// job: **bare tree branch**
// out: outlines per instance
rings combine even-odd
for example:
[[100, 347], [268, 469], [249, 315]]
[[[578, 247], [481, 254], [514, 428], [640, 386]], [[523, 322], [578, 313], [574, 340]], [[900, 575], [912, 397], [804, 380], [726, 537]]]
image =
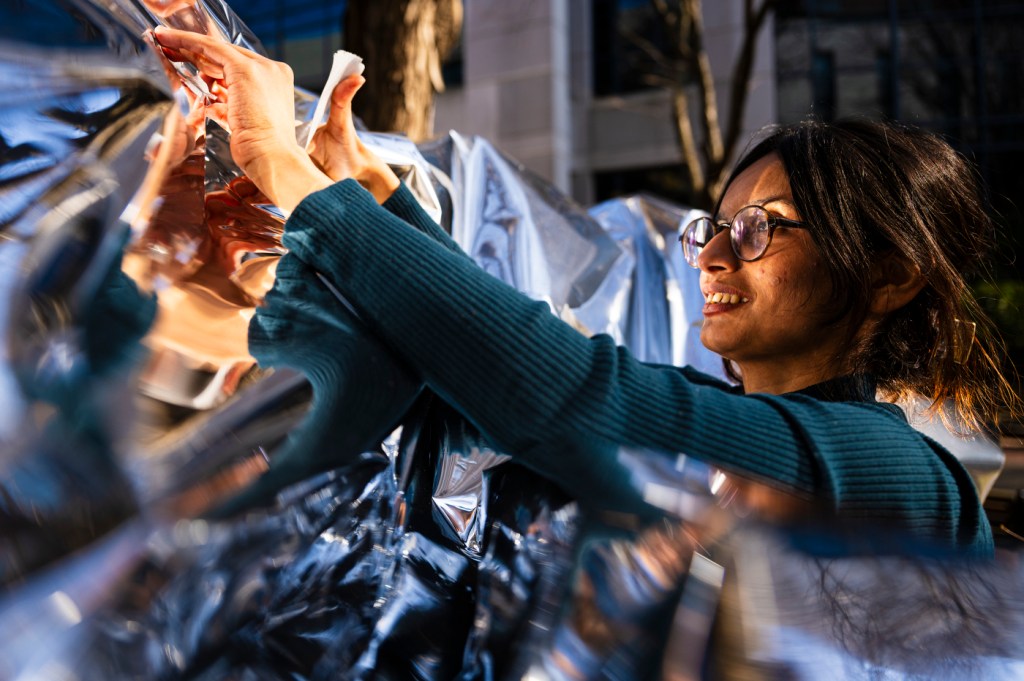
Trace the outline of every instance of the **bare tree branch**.
[[750, 86], [750, 82], [756, 51], [758, 36], [766, 21], [769, 13], [775, 9], [778, 0], [763, 0], [757, 10], [753, 11], [753, 0], [746, 0], [744, 33], [740, 51], [733, 68], [731, 81], [729, 113], [725, 131], [722, 152], [716, 167], [708, 171], [710, 189], [716, 192], [725, 178], [728, 163], [738, 141]]
[[671, 51], [684, 63], [688, 64], [692, 62], [693, 54], [689, 39], [692, 28], [684, 11], [677, 5], [670, 6], [663, 0], [650, 0], [656, 13], [661, 19], [666, 28], [666, 33], [671, 42]]
[[[723, 126], [713, 74], [704, 42], [702, 0], [650, 0], [650, 6], [665, 29], [669, 44], [664, 49], [633, 31], [624, 30], [623, 34], [647, 56], [662, 74], [650, 74], [643, 80], [653, 83], [668, 81], [681, 155], [693, 187], [692, 200], [696, 206], [709, 207], [720, 191], [741, 133], [756, 53], [757, 41], [770, 13], [776, 9], [777, 0], [743, 0], [743, 31], [739, 52], [732, 68], [728, 97], [728, 114]], [[700, 131], [698, 136], [692, 119], [697, 119]]]
[[686, 13], [690, 15], [692, 23], [691, 45], [696, 56], [697, 86], [704, 114], [701, 119], [707, 152], [705, 157], [711, 160], [720, 159], [723, 154], [722, 134], [719, 122], [717, 101], [713, 75], [703, 42], [703, 25], [701, 0], [684, 0]]
[[691, 122], [687, 95], [681, 86], [677, 86], [672, 93], [673, 111], [676, 122], [676, 129], [685, 164], [689, 173], [695, 196], [704, 193], [706, 187], [704, 170], [697, 152], [697, 147]]
[[653, 64], [662, 70], [659, 81], [664, 81], [666, 87], [670, 87], [679, 82], [679, 74], [686, 71], [685, 66], [677, 55], [667, 55], [653, 43], [636, 32], [625, 27], [620, 27], [619, 33], [637, 47], [650, 59]]

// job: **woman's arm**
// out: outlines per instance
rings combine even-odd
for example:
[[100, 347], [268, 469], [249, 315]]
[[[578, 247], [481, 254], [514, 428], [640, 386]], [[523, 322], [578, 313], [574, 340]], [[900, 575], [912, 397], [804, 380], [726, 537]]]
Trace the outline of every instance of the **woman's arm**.
[[409, 224], [450, 251], [469, 257], [458, 245], [426, 212], [415, 198], [404, 182], [396, 190], [382, 205], [388, 211]]
[[722, 384], [680, 368], [642, 364], [604, 335], [586, 338], [553, 315], [545, 303], [533, 301], [379, 207], [357, 183], [348, 180], [308, 197], [296, 210], [286, 227], [284, 242], [293, 253], [327, 275], [392, 350], [419, 373], [431, 389], [455, 407], [503, 450], [556, 481], [580, 498], [622, 509], [640, 507], [640, 492], [631, 486], [629, 467], [618, 458], [620, 446], [693, 456], [729, 471], [816, 499], [842, 515], [897, 524], [952, 546], [990, 547], [991, 539], [969, 476], [943, 449], [931, 446], [893, 413], [878, 405], [824, 402], [800, 396], [740, 395], [724, 390]]
[[397, 354], [419, 371], [430, 386], [509, 452], [522, 454], [568, 441], [596, 448], [609, 443], [667, 451], [705, 454], [735, 449], [735, 411], [747, 401], [746, 415], [762, 422], [750, 442], [770, 444], [780, 460], [771, 468], [781, 481], [808, 492], [815, 486], [810, 458], [796, 455], [802, 444], [771, 405], [726, 393], [719, 387], [692, 383], [678, 369], [641, 364], [605, 335], [588, 339], [553, 316], [546, 304], [529, 299], [382, 209], [357, 184], [348, 180], [308, 198], [286, 224], [284, 243], [291, 251], [326, 275]]
[[332, 282], [388, 345], [437, 392], [511, 455], [552, 477], [579, 497], [601, 502], [602, 495], [631, 494], [627, 468], [617, 458], [620, 445], [687, 454], [741, 474], [820, 499], [846, 515], [895, 521], [923, 535], [962, 545], [984, 535], [987, 528], [968, 475], [938, 447], [933, 448], [892, 414], [870, 405], [825, 403], [798, 397], [731, 394], [720, 387], [689, 379], [684, 370], [642, 364], [604, 335], [587, 339], [552, 315], [545, 304], [531, 300], [477, 268], [470, 259], [378, 206], [382, 199], [351, 180], [334, 184], [298, 146], [294, 137], [290, 69], [237, 47], [196, 34], [159, 28], [156, 39], [171, 52], [196, 64], [221, 98], [210, 110], [232, 129], [231, 148], [236, 161], [270, 199], [286, 210], [298, 206], [286, 227], [284, 245]]

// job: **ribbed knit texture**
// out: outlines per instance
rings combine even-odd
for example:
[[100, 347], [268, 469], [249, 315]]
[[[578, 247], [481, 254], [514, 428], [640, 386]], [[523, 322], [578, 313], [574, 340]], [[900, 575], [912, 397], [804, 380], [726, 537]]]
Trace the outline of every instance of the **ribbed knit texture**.
[[582, 500], [599, 499], [613, 507], [635, 509], [640, 503], [616, 454], [619, 446], [686, 454], [733, 472], [823, 501], [841, 516], [896, 524], [922, 537], [974, 555], [991, 554], [992, 536], [969, 475], [952, 455], [911, 428], [894, 410], [873, 402], [827, 402], [805, 395], [740, 395], [725, 384], [690, 369], [641, 363], [603, 334], [587, 339], [555, 317], [544, 303], [531, 300], [479, 269], [422, 211], [403, 186], [383, 209], [355, 181], [346, 181], [309, 196], [291, 215], [283, 242], [296, 256], [327, 276], [387, 345], [426, 380], [427, 385], [469, 419], [501, 449], [554, 480]]
[[319, 472], [352, 463], [362, 453], [377, 445], [400, 420], [420, 390], [421, 383], [330, 291], [310, 266], [288, 253], [278, 263], [275, 284], [251, 321], [248, 338], [250, 351], [263, 367], [288, 367], [304, 373], [313, 388], [313, 404], [300, 426], [290, 433], [287, 441], [271, 460], [270, 468], [254, 483], [216, 510], [214, 515], [228, 516], [256, 505], [268, 504], [283, 488]]

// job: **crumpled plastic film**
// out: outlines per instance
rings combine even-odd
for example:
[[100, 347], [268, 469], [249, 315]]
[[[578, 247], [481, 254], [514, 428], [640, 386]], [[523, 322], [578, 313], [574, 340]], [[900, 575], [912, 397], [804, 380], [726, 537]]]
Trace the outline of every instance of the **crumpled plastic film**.
[[629, 264], [617, 244], [585, 211], [555, 189], [507, 158], [483, 138], [465, 138], [452, 131], [448, 136], [424, 146], [424, 155], [448, 174], [452, 215], [451, 232], [454, 239], [484, 270], [533, 298], [547, 302], [554, 312], [587, 333], [604, 331], [585, 327], [572, 311], [598, 295], [614, 295], [628, 275]]
[[[886, 571], [912, 572], [885, 562], [842, 587], [862, 618], [836, 618], [808, 588], [856, 566], [835, 558], [824, 572], [814, 550], [777, 548], [759, 525], [737, 527], [747, 487], [676, 453], [620, 451], [620, 464], [661, 520], [596, 512], [496, 450], [472, 426], [429, 393], [421, 396], [401, 427], [373, 451], [341, 455], [334, 467], [278, 491], [260, 507], [224, 517], [210, 511], [263, 476], [307, 415], [310, 387], [299, 373], [255, 369], [243, 336], [253, 309], [274, 280], [283, 219], [232, 163], [228, 132], [204, 120], [202, 83], [186, 65], [170, 64], [148, 44], [145, 32], [159, 23], [200, 30], [261, 52], [258, 41], [222, 1], [42, 0], [24, 8], [65, 31], [69, 47], [2, 45], [3, 164], [0, 311], [5, 338], [0, 373], [4, 409], [0, 442], [0, 678], [308, 679], [727, 678], [734, 662], [754, 678], [766, 671], [882, 673], [898, 678], [933, 669], [909, 645], [921, 637], [920, 617], [891, 623], [885, 642], [863, 635], [869, 614], [891, 604], [883, 599]], [[721, 369], [696, 343], [701, 299], [675, 239], [693, 212], [644, 196], [618, 199], [586, 211], [483, 140], [450, 134], [418, 147], [399, 136], [363, 132], [363, 140], [397, 170], [423, 205], [487, 271], [542, 301], [584, 333], [608, 333], [646, 360], [694, 364], [714, 374]], [[1017, 669], [1019, 655], [1007, 643], [1023, 629], [1014, 609], [999, 632], [987, 624], [1003, 593], [1019, 602], [1019, 568], [999, 564], [986, 573], [953, 566], [948, 571], [970, 587], [957, 626], [924, 632], [964, 669], [997, 674]], [[154, 306], [155, 292], [164, 318], [146, 339], [150, 353], [139, 383], [130, 367]], [[317, 96], [296, 89], [296, 133], [302, 137]], [[745, 634], [739, 639], [709, 637], [718, 613]], [[899, 582], [928, 603], [929, 568], [917, 568], [921, 582]], [[140, 293], [117, 266], [121, 242], [131, 233], [123, 268], [143, 287]], [[801, 657], [797, 650], [811, 639], [829, 654]], [[734, 661], [720, 641], [743, 643]], [[40, 88], [22, 87], [29, 72]]]
[[[261, 43], [223, 0], [60, 0], [60, 2], [81, 15], [88, 23], [103, 34], [111, 48], [118, 53], [137, 50], [139, 44], [145, 42], [145, 33], [159, 24], [219, 37], [228, 42], [245, 47], [261, 54], [267, 54]], [[209, 91], [193, 66], [188, 64], [175, 64], [174, 68], [195, 95], [209, 97]]]
[[90, 647], [78, 662], [80, 679], [127, 678], [220, 678], [250, 674], [258, 678], [324, 678], [331, 675], [318, 663], [325, 652], [344, 641], [352, 655], [364, 645], [377, 616], [376, 600], [390, 560], [390, 508], [396, 492], [387, 457], [369, 455], [342, 469], [316, 477], [290, 490], [277, 507], [224, 522], [185, 519], [164, 525], [148, 537], [144, 559], [124, 581], [122, 592], [92, 617]]
[[29, 45], [0, 42], [0, 139], [3, 145], [0, 239], [0, 329], [3, 339], [0, 368], [3, 411], [0, 424], [0, 588], [105, 534], [135, 511], [134, 492], [117, 465], [115, 451], [123, 451], [132, 422], [130, 413], [110, 409], [132, 391], [120, 373], [137, 352], [137, 344], [152, 315], [151, 306], [118, 271], [127, 226], [117, 220], [124, 207], [148, 178], [147, 145], [173, 104], [165, 82], [151, 80], [149, 72], [127, 57], [122, 62], [90, 50], [66, 50], [61, 59]]
[[[641, 194], [609, 200], [590, 208], [588, 213], [600, 223], [632, 259], [633, 266], [629, 284], [623, 286], [618, 294], [626, 299], [617, 305], [597, 304], [592, 306], [596, 315], [614, 313], [614, 321], [592, 322], [591, 327], [616, 329], [612, 336], [628, 347], [642, 360], [666, 364], [689, 365], [715, 376], [723, 376], [721, 357], [706, 349], [700, 342], [699, 336], [704, 302], [700, 293], [699, 272], [685, 264], [678, 241], [681, 231], [689, 222], [705, 213], [672, 205], [655, 197]], [[577, 309], [577, 316], [585, 320], [590, 317]]]
[[581, 540], [571, 588], [556, 621], [534, 645], [521, 649], [506, 678], [552, 679], [701, 678], [712, 625], [720, 600], [724, 569], [719, 562], [720, 543], [733, 529], [734, 517], [722, 510], [712, 486], [713, 469], [691, 459], [642, 450], [622, 449], [618, 455], [632, 476], [632, 484], [643, 491], [645, 499], [666, 513], [662, 521], [635, 524], [629, 518], [603, 519], [598, 525], [591, 524]]
[[1024, 572], [1017, 556], [1001, 555], [993, 562], [962, 562], [931, 558], [882, 533], [890, 545], [883, 551], [857, 551], [866, 543], [878, 540], [856, 527], [837, 532], [826, 527], [785, 532], [748, 524], [727, 540], [727, 578], [723, 590], [712, 678], [782, 678], [803, 680], [830, 678], [860, 681], [883, 678], [898, 681], [980, 679], [1012, 680], [1024, 674], [1024, 653], [1019, 645], [1024, 628]]
[[[422, 679], [491, 678], [501, 674], [530, 641], [549, 632], [564, 599], [582, 518], [575, 504], [552, 483], [518, 466], [494, 466], [500, 458], [479, 434], [447, 406], [427, 397], [403, 433], [405, 445], [399, 458], [401, 498], [397, 558], [380, 594], [380, 615], [369, 644], [350, 674], [352, 678]], [[462, 480], [468, 483], [456, 510], [446, 502]]]

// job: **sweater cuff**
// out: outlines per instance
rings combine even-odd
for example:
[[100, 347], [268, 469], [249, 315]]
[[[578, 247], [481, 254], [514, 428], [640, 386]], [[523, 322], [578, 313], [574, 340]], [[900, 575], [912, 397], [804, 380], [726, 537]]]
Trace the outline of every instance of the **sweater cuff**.
[[401, 181], [398, 188], [381, 206], [396, 216], [406, 219], [417, 212], [422, 210], [417, 200], [404, 182]]
[[[289, 217], [289, 221], [299, 220], [304, 222], [320, 220], [319, 209], [313, 206], [323, 200], [338, 202], [348, 205], [364, 204], [363, 210], [368, 210], [379, 207], [372, 194], [355, 180], [350, 178], [336, 183], [328, 187], [312, 192], [303, 199]], [[390, 203], [390, 199], [384, 203]]]
[[438, 225], [422, 206], [405, 184], [401, 182], [400, 186], [382, 206], [397, 217], [410, 224], [419, 231], [444, 246], [449, 250], [462, 255], [466, 255], [458, 245], [444, 229]]
[[[423, 208], [405, 183], [400, 183], [399, 188], [382, 204], [378, 205], [372, 195], [354, 179], [346, 179], [320, 191], [312, 193], [303, 200], [292, 214], [290, 221], [299, 224], [308, 224], [322, 219], [318, 209], [312, 206], [323, 200], [340, 203], [346, 206], [346, 213], [359, 219], [372, 221], [371, 213], [381, 208], [452, 252], [473, 261], [452, 238], [448, 233], [437, 224]], [[313, 196], [323, 194], [324, 198], [310, 200]]]

